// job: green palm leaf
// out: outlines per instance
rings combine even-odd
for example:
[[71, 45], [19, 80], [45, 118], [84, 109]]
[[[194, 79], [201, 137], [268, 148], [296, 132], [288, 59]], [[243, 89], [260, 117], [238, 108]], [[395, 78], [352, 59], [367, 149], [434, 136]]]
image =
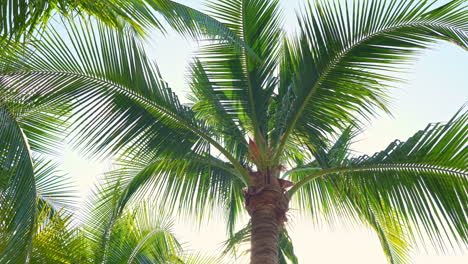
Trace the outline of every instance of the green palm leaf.
[[[186, 106], [180, 104], [177, 97], [161, 79], [155, 64], [147, 58], [139, 42], [127, 34], [122, 34], [99, 26], [83, 23], [82, 26], [69, 25], [65, 37], [53, 30], [43, 36], [42, 41], [25, 50], [20, 50], [15, 54], [2, 58], [0, 62], [3, 67], [1, 78], [8, 83], [10, 89], [18, 91], [30, 90], [34, 95], [41, 95], [40, 105], [46, 102], [70, 102], [70, 107], [74, 109], [76, 118], [74, 125], [82, 132], [77, 139], [77, 143], [86, 143], [86, 151], [116, 152], [129, 144], [137, 141], [149, 149], [157, 150], [166, 155], [182, 155], [197, 145], [202, 149], [212, 145], [225, 155], [239, 170], [241, 166], [212, 136], [204, 121], [195, 119], [193, 111]], [[94, 107], [100, 111], [99, 116], [88, 110]], [[147, 149], [134, 148], [128, 151], [143, 152]], [[72, 53], [67, 45], [68, 42], [74, 48]], [[244, 171], [244, 181], [249, 181]], [[21, 55], [27, 53], [27, 58]], [[37, 83], [43, 84], [38, 88]]]
[[141, 35], [146, 35], [149, 28], [155, 27], [162, 31], [166, 30], [156, 14], [162, 15], [171, 28], [187, 36], [202, 38], [206, 36], [229, 41], [239, 47], [245, 46], [240, 39], [223, 24], [203, 13], [192, 8], [170, 0], [104, 0], [100, 1], [86, 0], [79, 1], [69, 0], [65, 1], [49, 0], [36, 0], [32, 1], [18, 0], [6, 0], [0, 3], [0, 40], [9, 39], [19, 40], [23, 36], [34, 32], [36, 28], [42, 28], [46, 26], [51, 17], [59, 15], [69, 17], [80, 15], [93, 17], [109, 26], [122, 29], [128, 25]]
[[1, 179], [0, 200], [0, 205], [6, 216], [2, 222], [2, 240], [0, 248], [0, 261], [7, 263], [15, 263], [23, 261], [30, 255], [31, 247], [30, 243], [34, 228], [36, 213], [36, 194], [34, 172], [34, 166], [28, 142], [16, 119], [12, 113], [8, 112], [6, 108], [0, 107], [0, 152], [2, 153], [0, 157], [0, 175]]
[[388, 74], [400, 70], [402, 66], [413, 60], [418, 50], [426, 48], [436, 40], [447, 40], [455, 43], [464, 49], [468, 49], [468, 31], [466, 1], [452, 1], [438, 8], [432, 8], [435, 1], [404, 1], [356, 1], [351, 4], [347, 2], [332, 2], [316, 1], [308, 7], [307, 11], [299, 20], [301, 32], [297, 39], [286, 45], [282, 67], [288, 67], [283, 72], [280, 90], [285, 97], [289, 89], [294, 94], [293, 103], [286, 105], [288, 111], [292, 112], [285, 123], [283, 139], [276, 154], [282, 156], [282, 147], [292, 132], [299, 135], [307, 134], [306, 130], [314, 129], [314, 134], [324, 136], [333, 132], [336, 127], [342, 128], [355, 120], [356, 115], [367, 117], [374, 114], [376, 107], [387, 111], [387, 88], [393, 83], [400, 80]]
[[[334, 162], [328, 160], [324, 168], [310, 167], [309, 171], [303, 170], [291, 174], [293, 179], [299, 182], [290, 191], [291, 195], [297, 192], [297, 202], [303, 206], [310, 207], [316, 216], [320, 213], [347, 216], [353, 219], [361, 219], [376, 230], [386, 253], [392, 263], [407, 263], [409, 245], [420, 241], [424, 247], [430, 244], [443, 250], [448, 245], [463, 247], [467, 240], [466, 216], [467, 208], [467, 154], [468, 112], [461, 110], [446, 124], [433, 124], [417, 133], [405, 142], [395, 141], [387, 149], [372, 156], [364, 156], [356, 158], [349, 158], [349, 154]], [[331, 151], [321, 157], [333, 157]], [[346, 144], [341, 144], [343, 151], [347, 152]]]
[[47, 203], [39, 203], [36, 227], [32, 242], [32, 252], [30, 258], [29, 263], [45, 264], [60, 263], [74, 263], [78, 262], [83, 263], [87, 262], [86, 248], [84, 242], [83, 244], [84, 237], [80, 230], [74, 226], [73, 219], [71, 215], [62, 211], [58, 211], [49, 204]]
[[242, 39], [252, 50], [255, 55], [251, 55], [246, 48], [241, 53], [226, 44], [211, 44], [204, 47], [199, 55], [198, 69], [204, 72], [204, 78], [215, 87], [210, 96], [197, 98], [196, 103], [209, 105], [212, 100], [221, 99], [220, 105], [211, 110], [220, 112], [217, 116], [229, 114], [234, 122], [240, 122], [248, 131], [253, 133], [255, 138], [266, 138], [268, 127], [268, 108], [273, 90], [276, 84], [276, 80], [272, 74], [278, 57], [278, 42], [281, 32], [281, 14], [277, 1], [254, 0], [240, 1], [218, 1], [209, 3], [210, 13], [224, 23], [233, 31], [239, 35]]
[[109, 174], [110, 179], [119, 179], [123, 189], [123, 195], [119, 198], [117, 214], [132, 200], [140, 200], [147, 196], [152, 197], [179, 213], [188, 213], [196, 216], [200, 219], [209, 218], [214, 209], [221, 209], [227, 213], [229, 225], [228, 230], [232, 231], [235, 224], [242, 211], [242, 192], [243, 182], [239, 179], [233, 166], [207, 154], [198, 156], [194, 153], [187, 153], [187, 156], [176, 159], [153, 156], [148, 153], [145, 157], [139, 156], [138, 160], [134, 157], [129, 157], [118, 164], [120, 168]]

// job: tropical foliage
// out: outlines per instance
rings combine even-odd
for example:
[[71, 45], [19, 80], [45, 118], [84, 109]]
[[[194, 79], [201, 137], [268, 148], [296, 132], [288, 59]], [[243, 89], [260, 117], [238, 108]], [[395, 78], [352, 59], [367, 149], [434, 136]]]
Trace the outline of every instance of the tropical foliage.
[[224, 25], [211, 17], [197, 10], [170, 0], [103, 0], [99, 1], [89, 0], [67, 0], [63, 1], [51, 0], [5, 0], [0, 3], [0, 43], [1, 51], [9, 46], [31, 41], [30, 37], [38, 28], [41, 32], [50, 21], [55, 19], [81, 17], [85, 19], [94, 18], [108, 26], [117, 29], [130, 28], [138, 35], [143, 37], [147, 36], [150, 29], [156, 29], [162, 32], [166, 32], [168, 27], [188, 37], [227, 40], [239, 47], [244, 46], [243, 42]]
[[126, 209], [118, 219], [113, 218], [113, 213], [122, 189], [118, 180], [111, 182], [106, 181], [94, 187], [94, 191], [87, 201], [82, 212], [78, 211], [74, 204], [77, 197], [74, 198], [72, 185], [68, 178], [60, 175], [56, 168], [56, 164], [39, 159], [35, 159], [35, 178], [37, 185], [37, 193], [35, 221], [29, 242], [27, 238], [13, 239], [14, 233], [22, 230], [12, 228], [12, 221], [18, 214], [17, 210], [10, 205], [7, 195], [2, 195], [0, 214], [0, 235], [2, 239], [0, 245], [1, 254], [0, 259], [2, 263], [36, 263], [40, 264], [75, 263], [176, 263], [181, 264], [222, 263], [222, 259], [209, 257], [185, 251], [172, 232], [173, 222], [161, 208], [155, 204], [141, 203], [136, 203]]
[[[182, 104], [162, 78], [155, 63], [146, 56], [140, 38], [130, 26], [115, 30], [98, 21], [66, 22], [65, 30], [59, 31], [49, 28], [39, 33], [37, 40], [25, 45], [13, 45], [0, 60], [0, 80], [3, 116], [0, 146], [7, 185], [2, 188], [8, 192], [10, 207], [19, 212], [12, 222], [17, 231], [13, 236], [31, 237], [34, 232], [34, 168], [28, 146], [51, 146], [58, 127], [66, 122], [73, 131], [74, 142], [88, 153], [119, 156], [119, 168], [107, 177], [118, 180], [119, 192], [103, 226], [94, 228], [104, 243], [113, 240], [109, 223], [124, 221], [126, 208], [139, 198], [152, 197], [178, 212], [195, 214], [202, 220], [219, 211], [225, 212], [231, 241], [242, 241], [251, 235], [252, 263], [296, 262], [291, 242], [283, 228], [290, 199], [292, 207], [311, 214], [314, 219], [331, 221], [339, 217], [364, 223], [375, 230], [390, 263], [408, 263], [408, 252], [413, 244], [442, 248], [467, 245], [468, 163], [468, 113], [462, 108], [448, 123], [431, 125], [404, 142], [395, 141], [386, 149], [372, 156], [353, 157], [349, 147], [362, 119], [373, 117], [379, 110], [388, 111], [388, 90], [399, 82], [393, 73], [414, 60], [417, 52], [440, 40], [449, 41], [468, 50], [468, 4], [462, 0], [454, 0], [442, 5], [418, 0], [384, 1], [316, 1], [308, 3], [298, 17], [299, 33], [289, 36], [283, 32], [281, 10], [277, 0], [220, 0], [209, 3], [210, 13], [242, 41], [210, 42], [201, 49], [191, 65], [190, 104]], [[240, 217], [245, 214], [244, 202], [251, 217], [250, 225], [236, 234], [235, 228]], [[21, 117], [30, 110], [34, 112], [33, 119]], [[12, 237], [8, 246], [24, 240]], [[29, 195], [19, 194], [19, 190], [30, 190]]]

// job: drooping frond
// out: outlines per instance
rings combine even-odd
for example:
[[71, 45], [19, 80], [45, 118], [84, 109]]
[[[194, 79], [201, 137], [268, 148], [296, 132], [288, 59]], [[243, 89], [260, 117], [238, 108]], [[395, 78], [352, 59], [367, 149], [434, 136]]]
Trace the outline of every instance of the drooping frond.
[[[8, 84], [8, 88], [16, 92], [33, 94], [40, 98], [36, 103], [41, 104], [48, 102], [66, 102], [74, 112], [73, 127], [80, 129], [76, 139], [87, 151], [98, 152], [116, 152], [131, 143], [140, 142], [130, 151], [143, 153], [147, 150], [158, 151], [163, 155], [172, 156], [182, 155], [194, 148], [206, 149], [210, 145], [215, 147], [224, 155], [242, 172], [241, 165], [215, 140], [211, 136], [210, 130], [203, 121], [196, 119], [191, 109], [181, 104], [176, 96], [161, 79], [155, 64], [147, 58], [140, 43], [128, 34], [122, 34], [98, 25], [81, 21], [81, 25], [70, 24], [67, 28], [67, 34], [60, 34], [55, 30], [46, 31], [42, 39], [24, 50], [20, 50], [15, 54], [0, 59], [2, 71], [0, 77], [3, 82]], [[245, 174], [243, 179], [248, 180]]]
[[34, 166], [28, 142], [13, 113], [9, 112], [7, 108], [0, 104], [0, 209], [2, 212], [2, 221], [0, 221], [1, 236], [0, 243], [0, 262], [5, 263], [23, 263], [31, 253], [31, 241], [34, 229], [36, 218], [36, 186], [34, 174]]
[[229, 224], [228, 230], [232, 230], [243, 209], [242, 198], [242, 190], [243, 184], [233, 166], [208, 154], [200, 155], [193, 153], [189, 153], [184, 157], [176, 159], [160, 157], [149, 153], [144, 157], [140, 156], [139, 158], [129, 157], [118, 164], [119, 168], [107, 176], [111, 179], [118, 179], [122, 185], [122, 194], [118, 202], [117, 214], [130, 202], [150, 197], [171, 208], [174, 212], [196, 216], [200, 219], [210, 218], [215, 210], [225, 210]]
[[424, 246], [431, 244], [440, 249], [446, 249], [447, 245], [465, 247], [468, 237], [466, 217], [468, 199], [467, 194], [468, 182], [467, 161], [468, 125], [468, 112], [461, 110], [446, 124], [433, 124], [415, 134], [405, 142], [395, 141], [385, 150], [374, 155], [355, 158], [344, 157], [337, 163], [328, 162], [330, 167], [311, 169], [307, 172], [291, 173], [292, 179], [298, 182], [290, 191], [296, 198], [300, 205], [310, 207], [316, 214], [321, 213], [348, 216], [353, 219], [362, 219], [375, 229], [389, 258], [392, 263], [406, 263], [409, 244], [422, 241]]
[[[77, 230], [73, 230], [70, 213], [66, 216], [65, 212], [70, 212], [75, 198], [68, 178], [58, 173], [54, 164], [42, 158], [34, 157], [31, 163], [11, 163], [10, 171], [2, 170], [2, 178], [8, 181], [2, 181], [2, 187], [0, 193], [0, 237], [2, 237], [0, 245], [2, 263], [16, 263], [28, 257], [32, 263], [69, 263], [68, 260], [75, 259], [74, 255], [78, 254], [78, 243], [76, 235]], [[33, 176], [34, 180], [30, 183], [32, 190], [20, 189], [28, 180], [29, 174], [16, 174], [29, 166], [33, 166]], [[30, 192], [38, 196], [30, 203]], [[21, 155], [21, 153], [9, 153], [13, 155]], [[2, 164], [3, 169], [9, 164]], [[10, 178], [20, 178], [15, 181]], [[46, 258], [49, 262], [43, 262]], [[19, 208], [16, 206], [24, 206]]]

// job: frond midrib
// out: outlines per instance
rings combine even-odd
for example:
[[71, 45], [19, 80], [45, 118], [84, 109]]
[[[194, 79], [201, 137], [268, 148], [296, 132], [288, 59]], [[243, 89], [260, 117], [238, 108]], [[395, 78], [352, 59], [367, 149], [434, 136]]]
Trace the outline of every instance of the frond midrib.
[[313, 180], [320, 177], [335, 173], [341, 173], [352, 172], [367, 171], [398, 170], [431, 171], [436, 171], [442, 173], [448, 173], [456, 175], [462, 177], [468, 177], [468, 170], [464, 169], [441, 166], [424, 163], [381, 163], [383, 164], [373, 165], [356, 166], [348, 167], [340, 167], [329, 169], [327, 169], [317, 172], [305, 177], [300, 181], [295, 184], [288, 192], [291, 197], [299, 188]]

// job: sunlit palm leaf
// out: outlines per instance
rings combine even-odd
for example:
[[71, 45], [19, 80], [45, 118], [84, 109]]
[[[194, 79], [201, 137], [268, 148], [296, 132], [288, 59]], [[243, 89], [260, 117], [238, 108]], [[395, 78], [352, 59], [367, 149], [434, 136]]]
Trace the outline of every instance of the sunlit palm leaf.
[[[298, 191], [297, 198], [299, 203], [312, 209], [315, 215], [321, 213], [348, 216], [352, 219], [361, 218], [376, 230], [389, 259], [393, 263], [406, 263], [410, 243], [423, 242], [423, 247], [431, 244], [440, 249], [447, 248], [447, 242], [453, 246], [457, 245], [463, 248], [468, 238], [466, 216], [468, 200], [467, 194], [468, 182], [466, 167], [468, 163], [467, 157], [468, 113], [462, 110], [447, 124], [434, 124], [419, 132], [405, 142], [394, 141], [386, 150], [369, 157], [349, 158], [345, 156], [337, 162], [328, 162], [325, 168], [310, 167], [309, 171], [291, 174], [293, 179], [298, 181], [297, 185], [291, 189], [291, 193]], [[308, 187], [300, 188], [308, 182]], [[331, 153], [324, 156], [332, 158]]]
[[230, 107], [225, 104], [228, 100], [228, 97], [222, 92], [216, 91], [219, 89], [216, 84], [210, 81], [210, 79], [201, 62], [197, 60], [192, 65], [192, 74], [191, 89], [193, 93], [193, 100], [194, 104], [193, 109], [196, 113], [197, 117], [205, 119], [210, 125], [211, 127], [216, 128], [215, 135], [221, 139], [224, 143], [225, 148], [229, 150], [243, 164], [245, 164], [248, 150], [248, 146], [246, 140], [246, 133], [242, 127], [234, 120], [232, 118], [230, 114]]
[[[79, 142], [93, 142], [86, 147], [90, 150], [116, 150], [124, 145], [137, 139], [155, 145], [154, 149], [167, 147], [172, 140], [180, 148], [191, 148], [200, 138], [185, 126], [194, 126], [202, 130], [189, 109], [179, 103], [176, 97], [161, 79], [154, 63], [147, 59], [140, 44], [132, 38], [105, 28], [92, 25], [82, 22], [83, 26], [68, 25], [66, 35], [53, 31], [43, 37], [42, 41], [24, 51], [20, 50], [16, 57], [12, 56], [1, 59], [3, 67], [1, 78], [15, 91], [41, 96], [37, 103], [42, 104], [46, 102], [69, 102], [77, 113], [77, 118], [74, 119], [74, 125], [82, 128], [85, 133], [81, 134]], [[100, 110], [99, 114], [88, 111], [94, 107]], [[160, 142], [165, 142], [163, 147]]]
[[225, 40], [238, 47], [245, 46], [241, 40], [223, 24], [203, 13], [194, 9], [176, 2], [168, 0], [103, 0], [99, 1], [89, 0], [76, 1], [72, 0], [61, 1], [53, 0], [36, 0], [32, 1], [18, 0], [5, 0], [0, 3], [0, 39], [18, 39], [26, 33], [32, 33], [36, 28], [46, 26], [51, 17], [55, 14], [72, 17], [78, 14], [92, 16], [107, 25], [116, 28], [123, 28], [129, 24], [138, 34], [146, 35], [152, 26], [164, 31], [166, 30], [156, 14], [161, 14], [172, 28], [184, 35], [199, 38], [207, 37]]
[[39, 156], [34, 159], [36, 187], [36, 190], [40, 204], [48, 204], [51, 208], [51, 210], [57, 210], [72, 211], [75, 207], [77, 195], [77, 191], [73, 186], [72, 179], [61, 172], [58, 169], [59, 164], [49, 161], [44, 158]]
[[130, 200], [138, 200], [148, 196], [159, 201], [178, 213], [188, 213], [201, 219], [209, 218], [216, 209], [226, 210], [230, 229], [231, 231], [242, 211], [242, 190], [243, 184], [236, 174], [233, 166], [210, 155], [198, 155], [194, 153], [187, 153], [186, 157], [175, 159], [152, 156], [148, 153], [145, 157], [141, 156], [137, 159], [133, 157], [121, 161], [117, 170], [111, 173], [109, 177], [118, 179], [123, 186], [123, 194], [118, 203], [117, 211], [121, 211], [127, 205]]
[[[309, 5], [308, 10], [299, 20], [301, 27], [301, 33], [288, 47], [282, 67], [288, 67], [283, 72], [280, 90], [286, 97], [286, 92], [291, 89], [294, 94], [293, 103], [285, 106], [289, 109], [283, 110], [293, 112], [286, 123], [283, 145], [291, 133], [306, 134], [305, 130], [315, 130], [314, 134], [325, 136], [337, 128], [342, 128], [355, 120], [356, 115], [364, 116], [373, 115], [377, 108], [387, 110], [386, 105], [387, 100], [386, 93], [388, 86], [399, 80], [387, 73], [398, 71], [406, 63], [413, 60], [417, 51], [427, 47], [436, 40], [449, 40], [466, 49], [468, 45], [468, 11], [465, 0], [454, 0], [438, 8], [432, 8], [433, 4], [426, 1], [403, 1], [354, 1], [351, 5], [346, 1], [315, 1]], [[281, 155], [282, 148], [280, 144], [277, 156]]]
[[38, 100], [34, 95], [26, 93], [18, 93], [16, 89], [11, 89], [10, 82], [0, 77], [0, 120], [0, 139], [1, 186], [2, 200], [1, 205], [8, 220], [4, 222], [6, 229], [3, 234], [7, 237], [3, 240], [1, 259], [7, 263], [19, 261], [29, 255], [31, 250], [32, 228], [34, 227], [37, 210], [36, 200], [39, 196], [41, 205], [50, 199], [55, 199], [56, 210], [62, 206], [70, 204], [71, 193], [60, 193], [68, 189], [57, 190], [69, 186], [65, 179], [54, 175], [55, 171], [39, 154], [48, 154], [56, 152], [64, 132], [59, 127], [65, 123], [57, 114], [67, 107], [67, 103], [61, 103], [60, 106], [47, 103], [40, 105], [33, 103]]
[[46, 264], [61, 263], [65, 264], [70, 263], [87, 263], [86, 248], [84, 242], [84, 237], [80, 230], [76, 227], [75, 227], [70, 214], [66, 214], [62, 211], [57, 211], [48, 204], [46, 203], [39, 203], [36, 227], [32, 242], [32, 251], [29, 263]]

